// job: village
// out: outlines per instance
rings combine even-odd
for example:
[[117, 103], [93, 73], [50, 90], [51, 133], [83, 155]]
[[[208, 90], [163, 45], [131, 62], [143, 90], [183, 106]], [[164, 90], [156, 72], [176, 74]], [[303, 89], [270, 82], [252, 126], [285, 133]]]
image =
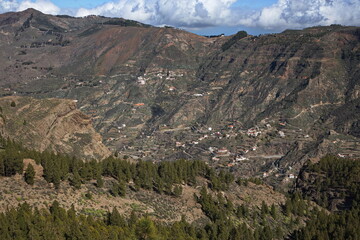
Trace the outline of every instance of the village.
[[[135, 140], [122, 145], [118, 150], [119, 154], [134, 159], [139, 159], [156, 162], [180, 159], [190, 159], [206, 161], [210, 165], [218, 169], [227, 169], [237, 175], [245, 177], [255, 177], [265, 178], [271, 175], [278, 177], [285, 177], [287, 182], [295, 178], [295, 174], [291, 173], [291, 169], [278, 169], [273, 163], [285, 155], [294, 141], [309, 141], [311, 138], [300, 129], [292, 128], [285, 122], [280, 121], [276, 123], [266, 123], [262, 125], [250, 128], [243, 128], [240, 123], [236, 122], [227, 123], [223, 125], [215, 126], [202, 125], [200, 124], [189, 127], [182, 127], [172, 128], [167, 125], [160, 126], [158, 130], [149, 135], [144, 135], [140, 134]], [[120, 128], [125, 132], [126, 126], [123, 124]], [[129, 136], [123, 135], [123, 141]]]
[[[188, 159], [201, 160], [218, 169], [226, 169], [241, 177], [253, 177], [266, 178], [270, 177], [281, 178], [290, 182], [297, 177], [291, 168], [281, 169], [276, 165], [277, 161], [287, 154], [292, 145], [296, 142], [308, 142], [313, 140], [307, 131], [300, 128], [287, 119], [281, 118], [266, 119], [252, 127], [246, 127], [240, 122], [236, 120], [222, 120], [216, 123], [199, 123], [195, 122], [191, 125], [174, 123], [159, 123], [156, 128], [148, 129], [146, 123], [152, 114], [163, 111], [162, 107], [156, 108], [149, 103], [149, 99], [160, 92], [164, 96], [172, 100], [177, 99], [182, 102], [186, 100], [201, 107], [203, 101], [214, 96], [223, 89], [222, 84], [209, 87], [199, 87], [190, 90], [186, 84], [185, 72], [160, 69], [155, 69], [151, 72], [147, 72], [140, 75], [124, 74], [119, 74], [111, 76], [99, 76], [92, 79], [76, 76], [65, 77], [58, 83], [60, 87], [56, 97], [61, 97], [63, 92], [70, 88], [81, 91], [85, 88], [103, 94], [99, 101], [95, 103], [82, 105], [82, 98], [73, 100], [80, 105], [80, 109], [91, 116], [94, 125], [100, 127], [104, 143], [121, 157], [155, 162], [182, 159]], [[352, 139], [345, 139], [333, 131], [329, 138], [329, 144], [335, 149], [339, 157], [360, 157], [360, 152], [357, 141]], [[7, 87], [2, 90], [5, 95], [16, 95], [12, 88]], [[121, 117], [111, 117], [116, 114]], [[137, 95], [132, 98], [131, 93]], [[26, 92], [32, 89], [26, 88]], [[105, 120], [102, 116], [108, 116]], [[227, 76], [220, 76], [221, 79]]]
[[[192, 159], [201, 160], [218, 169], [227, 169], [239, 176], [266, 178], [270, 177], [281, 178], [289, 182], [296, 178], [296, 173], [291, 168], [281, 169], [275, 163], [286, 154], [295, 142], [309, 142], [313, 140], [307, 131], [300, 128], [287, 119], [281, 118], [267, 119], [252, 127], [245, 127], [241, 122], [234, 120], [222, 120], [216, 124], [194, 122], [192, 126], [174, 123], [160, 124], [154, 129], [147, 129], [146, 122], [152, 110], [147, 98], [137, 98], [137, 101], [121, 100], [114, 101], [113, 106], [117, 106], [116, 111], [123, 111], [123, 117], [114, 121], [110, 121], [104, 139], [105, 143], [121, 156], [137, 160], [139, 159], [156, 162], [180, 159]], [[100, 80], [89, 81], [92, 87], [99, 87], [104, 89], [104, 103], [108, 103], [106, 95], [113, 94], [112, 84], [116, 84], [118, 89], [126, 90], [126, 84], [122, 81], [118, 82], [119, 78], [131, 83], [132, 88], [150, 95], [160, 92], [170, 98], [190, 99], [200, 105], [204, 98], [214, 95], [223, 89], [221, 85], [208, 88], [187, 89], [184, 72], [159, 69], [155, 69], [151, 72], [147, 72], [139, 76], [129, 75], [114, 75], [108, 79], [104, 76], [100, 76]], [[356, 140], [340, 139], [334, 132], [330, 138], [330, 145], [338, 149], [338, 157], [344, 157], [360, 156], [360, 152], [356, 146]], [[94, 108], [88, 111], [96, 122], [101, 108]], [[131, 121], [125, 121], [131, 116]]]

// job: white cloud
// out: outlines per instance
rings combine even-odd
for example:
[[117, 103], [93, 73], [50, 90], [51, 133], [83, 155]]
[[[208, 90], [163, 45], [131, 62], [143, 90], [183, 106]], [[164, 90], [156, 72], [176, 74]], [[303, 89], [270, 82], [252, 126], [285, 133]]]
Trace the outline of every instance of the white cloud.
[[76, 16], [84, 16], [92, 14], [97, 15], [113, 16], [122, 17], [157, 25], [167, 24], [181, 27], [186, 26], [213, 26], [223, 24], [230, 24], [232, 17], [231, 5], [237, 1], [235, 0], [181, 0], [177, 1], [159, 0], [118, 0], [120, 1], [106, 3], [95, 8], [87, 9], [82, 8], [78, 10]]
[[254, 27], [279, 31], [289, 28], [302, 28], [310, 26], [319, 25], [341, 24], [346, 25], [360, 25], [360, 0], [277, 0], [276, 4], [259, 9], [242, 9], [239, 7], [235, 7], [235, 2], [243, 0], [180, 0], [176, 1], [164, 0], [122, 0], [110, 1], [102, 5], [90, 9], [82, 8], [75, 10], [61, 9], [51, 2], [51, 0], [0, 0], [0, 12], [15, 11], [20, 11], [30, 8], [34, 8], [45, 13], [52, 14], [57, 14], [61, 13], [70, 14], [74, 12], [76, 16], [96, 15], [100, 15], [112, 17], [121, 17], [138, 21], [154, 25], [172, 25], [177, 27], [192, 28], [200, 28], [208, 26], [240, 26]]
[[60, 13], [60, 8], [58, 7], [50, 1], [48, 0], [38, 0], [34, 1], [26, 0], [27, 1], [22, 1], [19, 5], [17, 9], [17, 11], [21, 11], [25, 10], [29, 8], [33, 8], [47, 14], [51, 14], [55, 15]]
[[0, 12], [18, 11], [22, 11], [27, 9], [29, 8], [33, 8], [38, 10], [44, 13], [51, 14], [58, 14], [62, 10], [54, 4], [49, 0], [38, 0], [34, 1], [28, 0], [23, 1], [11, 0], [0, 0]]
[[315, 25], [328, 25], [332, 24], [355, 25], [360, 25], [360, 0], [279, 0], [276, 4], [257, 10], [250, 11], [232, 7], [236, 0], [181, 0], [177, 1], [159, 0], [119, 0], [119, 1], [107, 3], [92, 9], [79, 9], [76, 15], [81, 17], [89, 14], [110, 16], [118, 16], [156, 25], [172, 25], [180, 27], [228, 26], [232, 26], [241, 25], [251, 27], [258, 27], [268, 29], [282, 30], [286, 28], [302, 28]]
[[240, 19], [238, 23], [248, 26], [254, 26], [269, 29], [302, 28], [317, 25], [341, 24], [346, 25], [360, 25], [360, 0], [304, 0], [300, 1], [296, 0], [278, 0], [278, 2], [272, 6], [266, 7], [248, 17], [248, 19], [244, 18]]
[[14, 11], [16, 10], [18, 6], [18, 2], [16, 1], [6, 1], [0, 0], [0, 11], [3, 12]]

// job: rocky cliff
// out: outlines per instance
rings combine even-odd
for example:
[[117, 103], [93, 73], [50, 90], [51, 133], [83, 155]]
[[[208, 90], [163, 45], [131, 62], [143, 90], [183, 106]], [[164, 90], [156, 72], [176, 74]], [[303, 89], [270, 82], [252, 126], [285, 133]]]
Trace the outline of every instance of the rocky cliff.
[[101, 159], [110, 155], [110, 151], [102, 144], [102, 137], [93, 129], [91, 118], [80, 111], [76, 107], [76, 103], [74, 100], [56, 99], [36, 99], [28, 97], [4, 97], [0, 99], [1, 114], [0, 123], [0, 129], [2, 137], [8, 137], [24, 144], [24, 146], [41, 151], [47, 150], [61, 153], [65, 153], [88, 159]]

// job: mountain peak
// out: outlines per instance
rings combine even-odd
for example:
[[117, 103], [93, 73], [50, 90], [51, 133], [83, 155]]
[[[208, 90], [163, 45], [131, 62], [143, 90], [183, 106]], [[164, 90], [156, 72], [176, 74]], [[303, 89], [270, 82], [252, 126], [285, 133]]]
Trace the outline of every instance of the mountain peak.
[[31, 14], [46, 15], [40, 11], [33, 8], [29, 8], [25, 10], [20, 13], [27, 14]]

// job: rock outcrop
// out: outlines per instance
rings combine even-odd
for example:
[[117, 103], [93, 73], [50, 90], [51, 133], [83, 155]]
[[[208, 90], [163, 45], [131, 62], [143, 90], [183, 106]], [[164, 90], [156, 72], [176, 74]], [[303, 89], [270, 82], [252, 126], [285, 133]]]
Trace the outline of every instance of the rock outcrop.
[[61, 99], [36, 99], [28, 97], [22, 97], [15, 96], [0, 98], [1, 113], [0, 128], [1, 136], [13, 139], [22, 143], [27, 147], [41, 151], [46, 150], [73, 155], [86, 159], [101, 159], [110, 155], [108, 148], [103, 145], [101, 136], [93, 129], [91, 118], [77, 109], [75, 100]]

